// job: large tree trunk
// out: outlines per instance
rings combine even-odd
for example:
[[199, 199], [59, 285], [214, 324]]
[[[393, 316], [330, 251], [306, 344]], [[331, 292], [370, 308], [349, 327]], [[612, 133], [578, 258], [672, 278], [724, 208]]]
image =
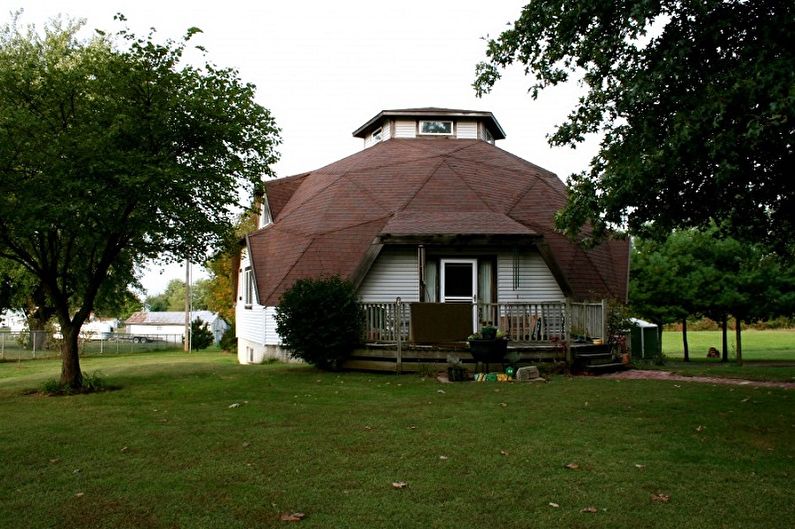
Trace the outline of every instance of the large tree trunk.
[[743, 365], [742, 356], [741, 330], [742, 323], [742, 319], [735, 317], [735, 323], [736, 327], [735, 331], [736, 347], [736, 361], [738, 365]]
[[724, 316], [721, 321], [722, 329], [722, 357], [721, 362], [728, 362], [728, 340], [727, 336], [728, 320], [728, 316]]
[[62, 353], [62, 370], [60, 380], [62, 386], [69, 387], [76, 390], [82, 388], [82, 372], [80, 368], [78, 349], [78, 342], [80, 326], [75, 326], [70, 323], [65, 324], [61, 321], [61, 331], [63, 336]]
[[687, 318], [683, 318], [682, 323], [682, 331], [683, 345], [684, 361], [689, 363], [689, 349], [687, 335]]

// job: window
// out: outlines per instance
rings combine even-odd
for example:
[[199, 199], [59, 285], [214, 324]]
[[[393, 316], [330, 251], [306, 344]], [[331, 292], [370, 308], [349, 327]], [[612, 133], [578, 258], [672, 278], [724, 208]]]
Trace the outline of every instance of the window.
[[374, 143], [380, 141], [382, 138], [382, 128], [379, 127], [379, 128], [372, 132], [372, 140]]
[[258, 228], [262, 228], [272, 223], [272, 217], [268, 202], [267, 195], [262, 195], [262, 202], [260, 208], [259, 224]]
[[254, 279], [252, 270], [250, 267], [245, 269], [243, 277], [244, 301], [245, 308], [251, 308], [254, 300]]
[[419, 121], [419, 133], [427, 135], [453, 135], [453, 121]]

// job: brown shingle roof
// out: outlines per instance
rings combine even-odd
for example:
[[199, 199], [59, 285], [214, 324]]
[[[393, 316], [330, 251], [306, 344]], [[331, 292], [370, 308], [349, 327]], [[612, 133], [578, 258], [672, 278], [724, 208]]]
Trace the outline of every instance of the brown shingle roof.
[[249, 236], [251, 259], [256, 275], [260, 303], [270, 306], [278, 304], [279, 297], [296, 279], [336, 274], [350, 278], [374, 242], [385, 235], [499, 235], [543, 237], [575, 298], [611, 297], [626, 298], [627, 241], [614, 241], [585, 252], [552, 229], [554, 213], [566, 203], [565, 185], [553, 174], [483, 141], [473, 140], [391, 139], [315, 171], [289, 178], [269, 182], [266, 187], [275, 223]]

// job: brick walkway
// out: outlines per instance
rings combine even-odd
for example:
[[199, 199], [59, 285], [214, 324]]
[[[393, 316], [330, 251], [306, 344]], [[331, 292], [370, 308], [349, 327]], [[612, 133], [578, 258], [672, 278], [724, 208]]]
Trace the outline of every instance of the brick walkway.
[[602, 378], [625, 379], [646, 379], [705, 383], [731, 385], [742, 385], [756, 387], [765, 387], [789, 389], [795, 389], [795, 382], [758, 381], [728, 378], [678, 375], [668, 371], [652, 370], [641, 370], [633, 369], [631, 370], [602, 375]]

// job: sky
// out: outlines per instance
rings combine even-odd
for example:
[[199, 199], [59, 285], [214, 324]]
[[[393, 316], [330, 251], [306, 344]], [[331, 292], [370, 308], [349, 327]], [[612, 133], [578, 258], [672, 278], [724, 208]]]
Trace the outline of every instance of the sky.
[[[492, 111], [508, 135], [497, 146], [555, 173], [564, 180], [569, 174], [585, 170], [599, 143], [592, 138], [576, 149], [550, 147], [545, 138], [563, 121], [583, 90], [574, 83], [546, 91], [535, 101], [527, 94], [532, 79], [525, 77], [521, 66], [509, 68], [490, 94], [477, 99], [473, 87], [475, 65], [485, 58], [486, 36], [495, 37], [518, 17], [526, 0], [494, 0], [490, 2], [463, 0], [339, 1], [305, 0], [216, 1], [87, 0], [0, 0], [0, 21], [8, 22], [11, 13], [23, 7], [22, 23], [39, 25], [59, 14], [85, 19], [87, 29], [99, 28], [110, 31], [121, 28], [112, 15], [122, 12], [131, 30], [143, 35], [153, 26], [161, 38], [180, 38], [192, 25], [204, 31], [194, 41], [207, 49], [209, 59], [220, 66], [237, 68], [243, 80], [257, 85], [257, 102], [270, 110], [281, 130], [280, 160], [274, 168], [278, 178], [320, 168], [362, 149], [362, 140], [351, 137], [354, 130], [382, 110], [428, 106]], [[160, 293], [171, 279], [185, 279], [184, 267], [153, 265], [143, 272], [142, 283], [148, 294]], [[195, 279], [207, 276], [198, 265], [192, 272]]]

